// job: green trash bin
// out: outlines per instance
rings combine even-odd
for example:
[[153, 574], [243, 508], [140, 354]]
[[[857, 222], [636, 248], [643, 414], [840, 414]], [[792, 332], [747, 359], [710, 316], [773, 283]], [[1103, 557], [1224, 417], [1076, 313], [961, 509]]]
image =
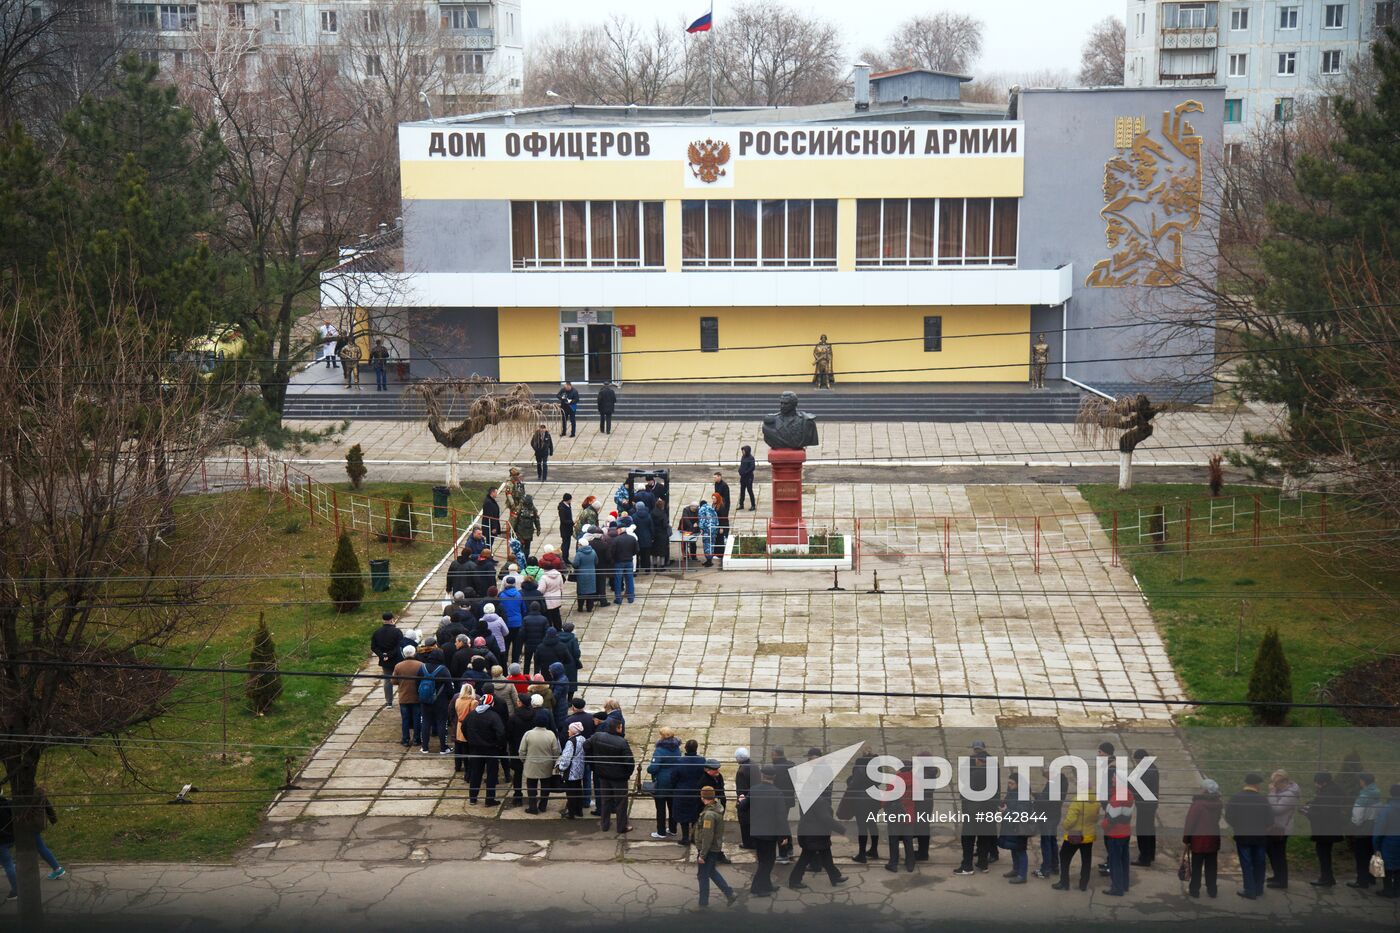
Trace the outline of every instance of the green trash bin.
[[449, 487], [445, 486], [435, 486], [432, 488], [433, 498], [433, 519], [439, 519], [446, 518], [448, 514], [448, 504], [450, 493]]
[[369, 566], [372, 592], [385, 592], [389, 590], [390, 584], [389, 559], [370, 559]]

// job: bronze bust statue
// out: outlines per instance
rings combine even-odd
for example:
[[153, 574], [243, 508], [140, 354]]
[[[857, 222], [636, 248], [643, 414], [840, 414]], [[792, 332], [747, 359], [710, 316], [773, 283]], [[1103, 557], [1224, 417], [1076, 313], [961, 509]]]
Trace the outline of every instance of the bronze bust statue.
[[798, 398], [795, 392], [785, 390], [780, 397], [780, 410], [763, 418], [763, 434], [765, 443], [771, 448], [793, 450], [819, 445], [815, 416], [797, 410]]

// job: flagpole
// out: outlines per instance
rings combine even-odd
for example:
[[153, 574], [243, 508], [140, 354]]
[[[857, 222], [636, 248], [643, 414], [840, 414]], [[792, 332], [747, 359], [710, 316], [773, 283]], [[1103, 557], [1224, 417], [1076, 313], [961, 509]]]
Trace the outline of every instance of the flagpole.
[[713, 54], [713, 10], [714, 4], [711, 0], [709, 12], [711, 22], [707, 37], [709, 92], [709, 106], [711, 123], [713, 122], [714, 110]]

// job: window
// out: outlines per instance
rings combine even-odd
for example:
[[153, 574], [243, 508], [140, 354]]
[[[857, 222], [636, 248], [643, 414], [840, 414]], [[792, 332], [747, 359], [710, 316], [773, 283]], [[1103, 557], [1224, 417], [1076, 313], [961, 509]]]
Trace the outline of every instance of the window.
[[1339, 75], [1342, 71], [1342, 52], [1339, 50], [1327, 50], [1322, 52], [1322, 58], [1321, 73], [1325, 75]]
[[477, 9], [457, 6], [443, 6], [441, 12], [441, 29], [455, 31], [480, 28], [480, 16]]
[[836, 200], [791, 199], [787, 200], [682, 201], [682, 265], [688, 267], [754, 268], [815, 267], [834, 267], [836, 263]]
[[1228, 77], [1245, 77], [1247, 74], [1247, 54], [1243, 53], [1231, 53], [1228, 59]]
[[1168, 3], [1163, 6], [1163, 29], [1190, 29], [1213, 28], [1217, 26], [1217, 12], [1218, 4], [1214, 2], [1199, 2], [1195, 3]]
[[512, 266], [516, 269], [552, 268], [664, 268], [664, 226], [662, 201], [511, 201]]
[[376, 32], [381, 28], [382, 18], [380, 11], [372, 9], [361, 12], [361, 29], [367, 32]]
[[856, 266], [1005, 265], [1016, 265], [1019, 200], [1014, 198], [917, 199], [862, 199], [857, 202]]
[[332, 76], [340, 74], [340, 56], [335, 53], [323, 53], [320, 57], [325, 73]]
[[1390, 25], [1395, 21], [1395, 3], [1390, 0], [1380, 0], [1375, 5], [1375, 24], [1379, 27]]
[[186, 57], [184, 51], [176, 51], [172, 53], [172, 70], [176, 72], [183, 72], [186, 67]]
[[338, 29], [337, 11], [333, 10], [319, 10], [320, 24], [320, 31], [323, 33], [336, 33]]
[[1145, 12], [1139, 12], [1136, 16], [1136, 35], [1141, 36], [1146, 32], [1146, 16]]
[[237, 27], [247, 27], [251, 25], [251, 13], [250, 4], [244, 3], [226, 3], [226, 15], [228, 24]]
[[923, 320], [924, 324], [923, 333], [924, 352], [941, 352], [942, 346], [942, 316], [925, 316]]
[[1249, 27], [1249, 8], [1233, 8], [1231, 12], [1230, 30], [1235, 31], [1246, 31]]
[[[159, 23], [159, 14], [157, 4], [130, 4], [125, 9], [127, 23], [131, 28], [153, 30], [157, 28]], [[35, 10], [39, 7], [32, 7], [30, 9]]]
[[1278, 54], [1278, 61], [1277, 74], [1280, 76], [1290, 76], [1296, 74], [1297, 58], [1297, 52], [1282, 52]]
[[162, 31], [196, 31], [198, 27], [197, 5], [161, 5], [159, 9], [160, 17], [160, 27]]
[[379, 55], [375, 54], [367, 54], [365, 61], [365, 72], [366, 76], [375, 77], [382, 76], [383, 72]]
[[1224, 150], [1225, 163], [1228, 165], [1234, 165], [1240, 162], [1243, 156], [1243, 143], [1226, 143]]
[[275, 33], [282, 33], [287, 30], [289, 22], [289, 10], [283, 9], [272, 9], [272, 31]]
[[507, 12], [507, 35], [510, 37], [514, 37], [516, 33], [516, 14], [513, 12]]
[[143, 64], [147, 64], [159, 66], [160, 60], [160, 54], [158, 50], [142, 50], [138, 52], [138, 60]]
[[1345, 4], [1327, 4], [1324, 9], [1324, 28], [1329, 29], [1342, 29], [1345, 25]]
[[700, 352], [719, 352], [719, 330], [717, 317], [700, 317]]
[[1274, 119], [1278, 122], [1289, 122], [1293, 117], [1293, 98], [1276, 98], [1274, 104]]
[[450, 75], [482, 74], [485, 70], [484, 65], [484, 57], [482, 53], [450, 52], [445, 54], [446, 73]]
[[413, 11], [411, 23], [413, 32], [417, 34], [426, 33], [428, 28], [427, 23], [427, 10], [418, 9]]
[[1239, 98], [1224, 100], [1224, 123], [1241, 123], [1243, 120], [1243, 101]]
[[1279, 30], [1293, 30], [1298, 28], [1298, 15], [1299, 11], [1297, 6], [1281, 6], [1279, 9]]
[[414, 76], [422, 77], [429, 75], [430, 71], [426, 57], [420, 54], [415, 53], [410, 56], [411, 69]]

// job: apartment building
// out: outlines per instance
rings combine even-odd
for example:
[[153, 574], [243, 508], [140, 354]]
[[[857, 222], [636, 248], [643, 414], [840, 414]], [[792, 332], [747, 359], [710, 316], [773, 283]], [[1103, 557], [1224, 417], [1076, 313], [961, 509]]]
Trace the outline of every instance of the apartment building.
[[1132, 322], [1159, 297], [1184, 300], [1170, 285], [1184, 277], [1214, 274], [1213, 236], [1201, 166], [1220, 146], [1222, 93], [1218, 88], [1021, 90], [1010, 111], [958, 100], [960, 77], [906, 69], [874, 75], [858, 67], [854, 100], [802, 107], [548, 107], [418, 121], [400, 125], [403, 228], [374, 265], [355, 261], [323, 275], [322, 305], [393, 316], [397, 355], [425, 362], [415, 375], [433, 375], [435, 365], [525, 382], [788, 382], [811, 370], [811, 345], [824, 335], [837, 345], [844, 382], [1027, 384], [1032, 348], [1042, 334], [1051, 349], [1051, 378], [1112, 392], [1166, 385], [1155, 397], [1176, 397], [1200, 348], [1189, 335], [1156, 335]]
[[393, 67], [406, 68], [442, 113], [482, 106], [512, 106], [522, 95], [524, 59], [521, 0], [476, 0], [472, 2], [426, 2], [418, 0], [254, 0], [247, 2], [143, 2], [115, 0], [116, 14], [130, 47], [173, 77], [192, 63], [195, 52], [212, 42], [247, 44], [249, 69], [275, 67], [278, 53], [312, 48], [350, 79], [374, 79]]
[[1400, 24], [1399, 4], [1390, 0], [1197, 0], [1188, 3], [1159, 0], [1127, 0], [1125, 82], [1126, 86], [1224, 86], [1226, 90], [1224, 118], [1226, 140], [1239, 141], [1262, 122], [1291, 120], [1296, 104], [1310, 96], [1324, 94], [1343, 79], [1349, 67], [1368, 50], [1378, 28], [1392, 22]]

